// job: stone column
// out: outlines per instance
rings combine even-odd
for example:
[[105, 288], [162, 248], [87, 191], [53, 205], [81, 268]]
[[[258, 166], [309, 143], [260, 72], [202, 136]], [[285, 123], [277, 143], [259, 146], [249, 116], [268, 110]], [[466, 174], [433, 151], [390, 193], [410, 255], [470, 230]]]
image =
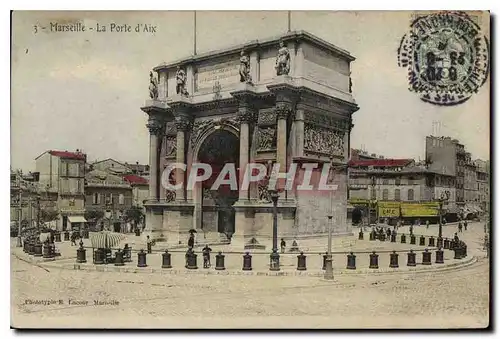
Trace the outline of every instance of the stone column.
[[[250, 128], [249, 124], [253, 121], [254, 114], [248, 106], [244, 107], [240, 106], [240, 110], [238, 116], [240, 123], [240, 160], [239, 158], [240, 176], [239, 174], [240, 186], [243, 181], [244, 177], [247, 172], [247, 166], [249, 162], [250, 140]], [[249, 200], [249, 187], [245, 190], [239, 189], [239, 200]]]
[[275, 110], [277, 118], [277, 151], [276, 155], [277, 162], [280, 166], [280, 172], [287, 172], [287, 121], [288, 117], [291, 112], [291, 108], [285, 105], [280, 104], [276, 106]]
[[249, 161], [250, 149], [250, 143], [251, 139], [250, 132], [253, 126], [250, 125], [254, 123], [255, 115], [254, 102], [256, 98], [255, 94], [252, 90], [252, 86], [247, 84], [243, 84], [244, 88], [245, 89], [233, 92], [230, 94], [239, 101], [238, 118], [240, 125], [240, 151], [239, 166], [240, 170], [239, 175], [239, 200], [241, 201], [249, 199], [249, 188], [243, 190], [241, 186], [246, 172]]
[[298, 107], [295, 113], [295, 119], [294, 123], [295, 125], [295, 136], [296, 134], [295, 142], [296, 140], [295, 147], [295, 156], [300, 157], [302, 157], [304, 153], [304, 124], [305, 114], [303, 109], [299, 108]]
[[158, 189], [159, 155], [159, 139], [163, 130], [161, 121], [159, 120], [150, 118], [147, 125], [150, 133], [150, 140], [149, 163], [150, 167], [149, 190], [149, 200], [158, 200]]
[[[185, 153], [185, 134], [191, 124], [187, 117], [179, 116], [175, 118], [175, 122], [177, 130], [177, 144], [176, 163], [182, 164], [186, 164]], [[183, 182], [182, 187], [176, 191], [176, 201], [185, 201], [185, 171], [177, 168], [175, 176], [176, 180], [176, 184]]]

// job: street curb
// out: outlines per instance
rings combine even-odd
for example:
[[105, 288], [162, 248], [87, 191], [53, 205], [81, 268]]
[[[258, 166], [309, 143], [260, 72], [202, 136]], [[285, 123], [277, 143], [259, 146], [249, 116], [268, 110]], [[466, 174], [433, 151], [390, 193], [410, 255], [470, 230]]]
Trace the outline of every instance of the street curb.
[[[68, 263], [61, 265], [50, 265], [44, 264], [40, 266], [48, 268], [53, 268], [69, 270], [75, 270], [104, 272], [150, 274], [161, 274], [166, 275], [170, 274], [181, 275], [225, 275], [270, 276], [297, 276], [324, 277], [324, 271], [317, 272], [297, 271], [286, 272], [282, 271], [275, 272], [269, 271], [243, 271], [225, 270], [221, 271], [213, 270], [188, 270], [152, 268], [148, 267], [143, 268], [131, 267], [99, 266], [87, 264]], [[371, 269], [367, 268], [352, 270], [343, 269], [334, 271], [334, 275], [348, 275], [385, 274], [424, 273], [452, 270], [469, 266], [477, 262], [477, 257], [473, 256], [463, 261], [449, 264], [433, 264], [429, 266], [417, 265], [421, 268], [407, 268], [405, 265], [403, 269], [397, 268], [387, 268]]]

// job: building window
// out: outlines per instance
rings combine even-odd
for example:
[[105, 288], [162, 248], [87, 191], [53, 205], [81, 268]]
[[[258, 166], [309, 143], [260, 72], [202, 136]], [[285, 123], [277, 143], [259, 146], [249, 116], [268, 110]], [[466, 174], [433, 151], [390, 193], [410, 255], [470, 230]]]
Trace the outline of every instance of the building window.
[[119, 204], [122, 205], [124, 204], [124, 196], [123, 194], [119, 194]]
[[93, 203], [94, 205], [99, 203], [99, 195], [98, 193], [94, 193], [93, 196]]
[[388, 200], [388, 189], [383, 189], [382, 195], [382, 199], [384, 200]]
[[372, 189], [371, 192], [371, 200], [375, 200], [377, 199], [376, 195], [376, 191], [373, 187]]
[[387, 179], [383, 179], [382, 184], [383, 185], [389, 185], [389, 180]]
[[401, 199], [400, 189], [395, 189], [395, 199], [396, 201], [400, 201]]
[[395, 181], [395, 185], [399, 185], [397, 186], [401, 185], [401, 179], [400, 178], [396, 178]]
[[408, 192], [408, 201], [413, 201], [414, 199], [414, 191], [413, 189], [409, 189]]

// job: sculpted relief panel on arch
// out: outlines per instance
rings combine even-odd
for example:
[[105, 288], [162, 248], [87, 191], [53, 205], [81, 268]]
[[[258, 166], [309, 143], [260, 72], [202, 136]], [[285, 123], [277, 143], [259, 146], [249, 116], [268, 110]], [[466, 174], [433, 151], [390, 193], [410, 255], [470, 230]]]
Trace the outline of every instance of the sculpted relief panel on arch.
[[343, 156], [344, 152], [344, 132], [337, 131], [322, 127], [310, 124], [306, 124], [304, 130], [304, 148], [308, 151], [312, 152], [325, 154], [339, 156]]

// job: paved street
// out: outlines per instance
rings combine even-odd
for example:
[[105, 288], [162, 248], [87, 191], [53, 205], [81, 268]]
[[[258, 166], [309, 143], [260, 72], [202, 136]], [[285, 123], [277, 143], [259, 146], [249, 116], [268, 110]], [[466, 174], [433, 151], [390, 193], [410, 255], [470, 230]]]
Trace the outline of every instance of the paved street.
[[[14, 326], [111, 327], [269, 327], [368, 328], [386, 328], [391, 327], [412, 328], [483, 327], [488, 325], [489, 285], [489, 266], [484, 254], [474, 240], [482, 233], [482, 225], [474, 224], [464, 236], [472, 245], [471, 251], [480, 257], [478, 262], [470, 266], [449, 271], [420, 273], [337, 275], [334, 283], [315, 277], [267, 277], [263, 276], [171, 275], [96, 272], [50, 269], [23, 261], [21, 257], [12, 256], [12, 313]], [[50, 299], [54, 299], [55, 305], [25, 304]], [[102, 305], [94, 305], [94, 300], [99, 300]]]

